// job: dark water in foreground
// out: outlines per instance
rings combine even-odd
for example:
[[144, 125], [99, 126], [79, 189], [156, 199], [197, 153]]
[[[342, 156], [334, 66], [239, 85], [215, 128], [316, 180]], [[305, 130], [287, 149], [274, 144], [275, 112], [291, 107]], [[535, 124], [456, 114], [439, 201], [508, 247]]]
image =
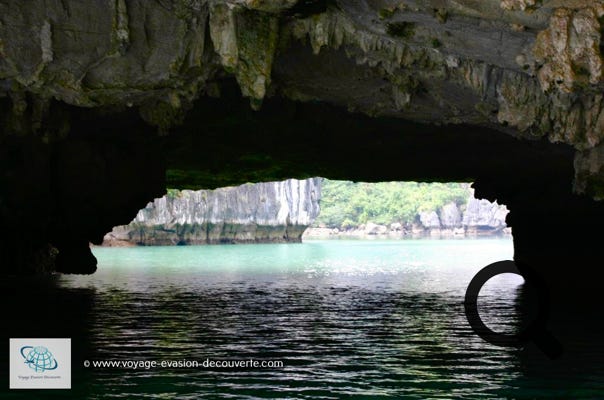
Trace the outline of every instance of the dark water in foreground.
[[[355, 398], [445, 399], [538, 398], [604, 398], [604, 374], [570, 376], [563, 370], [552, 376], [544, 363], [542, 376], [523, 367], [519, 350], [492, 346], [474, 335], [466, 321], [462, 305], [465, 289], [474, 274], [489, 263], [513, 257], [511, 240], [318, 241], [301, 244], [188, 247], [94, 248], [100, 268], [93, 276], [61, 276], [33, 281], [10, 280], [3, 283], [5, 337], [72, 337], [72, 390], [38, 391], [8, 391], [5, 383], [0, 398], [44, 398], [253, 399], [257, 398], [318, 399]], [[512, 333], [517, 329], [516, 297], [522, 281], [514, 275], [503, 275], [490, 281], [480, 293], [481, 315], [491, 328]], [[190, 360], [247, 359], [283, 361], [284, 368], [103, 369], [83, 366], [84, 360]], [[3, 352], [2, 370], [5, 375], [8, 365]]]

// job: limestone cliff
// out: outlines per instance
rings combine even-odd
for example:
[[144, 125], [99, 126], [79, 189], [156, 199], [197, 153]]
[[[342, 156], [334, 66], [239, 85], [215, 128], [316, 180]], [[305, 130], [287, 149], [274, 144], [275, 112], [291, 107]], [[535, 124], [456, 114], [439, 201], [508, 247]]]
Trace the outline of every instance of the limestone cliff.
[[290, 179], [286, 181], [250, 184], [213, 190], [184, 191], [174, 191], [163, 197], [156, 199], [141, 210], [130, 224], [116, 227], [104, 237], [104, 244], [109, 246], [130, 245], [179, 245], [217, 243], [292, 242], [299, 242], [304, 231], [319, 214], [319, 203], [321, 192], [320, 177], [303, 180]]
[[496, 233], [506, 228], [506, 217], [508, 213], [508, 208], [504, 205], [499, 205], [496, 201], [492, 202], [486, 199], [478, 199], [471, 195], [465, 204], [458, 205], [454, 203], [450, 203], [445, 205], [437, 211], [425, 212], [419, 212], [419, 218], [422, 228], [430, 230], [435, 229], [462, 229], [471, 233]]
[[481, 199], [471, 198], [466, 205], [466, 208], [463, 214], [462, 225], [468, 230], [499, 232], [505, 228], [506, 228], [506, 217], [509, 211], [505, 205], [500, 205], [496, 202], [491, 202], [485, 199]]
[[419, 217], [420, 223], [422, 228], [429, 231], [456, 230], [461, 234], [490, 234], [502, 232], [506, 227], [506, 217], [508, 213], [507, 207], [485, 199], [477, 199], [472, 196], [467, 200], [467, 203], [460, 206], [454, 203], [447, 204], [437, 211], [425, 212], [420, 212]]

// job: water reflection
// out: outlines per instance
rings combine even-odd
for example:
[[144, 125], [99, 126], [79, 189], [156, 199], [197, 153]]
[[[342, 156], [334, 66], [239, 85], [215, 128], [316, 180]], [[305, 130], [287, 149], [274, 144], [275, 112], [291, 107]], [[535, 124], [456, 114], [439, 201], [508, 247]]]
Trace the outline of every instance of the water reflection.
[[[309, 290], [295, 286], [272, 289], [241, 284], [200, 292], [161, 292], [148, 295], [121, 291], [96, 301], [91, 329], [96, 351], [89, 357], [101, 359], [129, 359], [133, 356], [152, 359], [259, 358], [284, 360], [286, 368], [282, 370], [239, 371], [190, 371], [185, 375], [167, 371], [141, 372], [156, 379], [137, 382], [139, 388], [163, 386], [162, 391], [209, 395], [217, 392], [216, 379], [220, 380], [219, 393], [239, 395], [253, 387], [258, 395], [276, 390], [284, 397], [313, 396], [336, 398], [352, 394], [401, 396], [406, 394], [454, 397], [482, 393], [486, 396], [508, 385], [519, 374], [514, 351], [491, 348], [473, 335], [464, 322], [462, 298], [374, 291], [358, 288], [317, 288]], [[123, 386], [123, 374], [102, 373], [92, 383], [101, 394], [108, 387]], [[186, 390], [188, 381], [195, 385]], [[133, 378], [142, 373], [130, 373]], [[166, 382], [165, 373], [172, 377]]]
[[[578, 379], [567, 373], [558, 384], [547, 381], [548, 364], [527, 371], [519, 350], [495, 347], [475, 336], [466, 321], [463, 306], [464, 289], [474, 273], [494, 259], [507, 259], [507, 246], [479, 257], [468, 243], [454, 244], [439, 256], [425, 242], [402, 249], [390, 243], [359, 248], [340, 242], [337, 248], [274, 247], [232, 246], [219, 253], [220, 246], [198, 251], [210, 251], [200, 258], [211, 265], [205, 268], [190, 248], [169, 248], [167, 256], [157, 249], [125, 249], [109, 254], [97, 276], [87, 277], [65, 276], [39, 281], [33, 288], [31, 282], [4, 281], [2, 291], [6, 299], [21, 298], [25, 304], [16, 310], [7, 299], [3, 304], [8, 323], [7, 337], [73, 337], [74, 390], [47, 394], [59, 398], [160, 398], [181, 399], [212, 398], [306, 398], [333, 399], [345, 397], [372, 398], [530, 398], [555, 396], [561, 385], [573, 387], [572, 397], [577, 398], [603, 390], [602, 375], [597, 374]], [[82, 368], [83, 360], [108, 359], [201, 360], [208, 359], [275, 359], [284, 361], [284, 369], [248, 369], [242, 370], [196, 369], [107, 370]], [[517, 328], [517, 282], [507, 281], [481, 292], [481, 314], [488, 323], [512, 331]], [[29, 398], [27, 392], [3, 392], [3, 398]], [[36, 296], [23, 296], [22, 287], [32, 288]], [[363, 269], [373, 258], [379, 268], [372, 270]]]

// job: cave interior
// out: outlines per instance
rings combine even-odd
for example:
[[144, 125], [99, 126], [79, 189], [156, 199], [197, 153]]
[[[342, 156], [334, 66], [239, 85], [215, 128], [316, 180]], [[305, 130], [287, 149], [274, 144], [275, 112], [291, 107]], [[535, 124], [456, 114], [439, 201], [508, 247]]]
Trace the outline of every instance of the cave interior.
[[[604, 213], [600, 137], [604, 125], [601, 72], [596, 67], [601, 55], [599, 26], [604, 9], [580, 0], [565, 8], [546, 0], [526, 9], [521, 1], [459, 1], [432, 2], [348, 1], [215, 2], [169, 8], [162, 2], [119, 2], [106, 10], [65, 1], [66, 7], [0, 5], [0, 223], [7, 233], [0, 243], [0, 266], [2, 274], [93, 273], [97, 265], [89, 244], [99, 244], [111, 227], [128, 223], [147, 202], [173, 188], [209, 189], [245, 183], [317, 176], [354, 181], [473, 181], [477, 197], [506, 204], [510, 211], [506, 221], [513, 231], [515, 260], [543, 278], [553, 299], [552, 308], [579, 305], [579, 311], [602, 314], [599, 305], [599, 253]], [[563, 22], [571, 24], [580, 20], [584, 30], [561, 38], [550, 35]], [[555, 40], [566, 40], [564, 57], [557, 57]], [[90, 24], [101, 33], [91, 38], [82, 26]], [[41, 42], [33, 47], [28, 39], [33, 28]], [[591, 37], [593, 46], [582, 47], [581, 34]]]

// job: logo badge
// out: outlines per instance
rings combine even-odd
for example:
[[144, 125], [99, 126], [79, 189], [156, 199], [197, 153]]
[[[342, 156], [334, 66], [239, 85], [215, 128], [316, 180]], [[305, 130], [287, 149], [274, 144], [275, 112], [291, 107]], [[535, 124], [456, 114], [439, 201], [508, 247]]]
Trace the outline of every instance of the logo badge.
[[45, 339], [39, 338], [22, 339], [10, 339], [10, 381], [9, 388], [14, 389], [71, 389], [71, 339], [65, 339], [49, 338]]
[[36, 372], [43, 372], [49, 370], [53, 370], [58, 367], [58, 363], [54, 358], [52, 354], [46, 347], [42, 346], [24, 346], [20, 348], [20, 352], [24, 359], [26, 364], [32, 369]]

